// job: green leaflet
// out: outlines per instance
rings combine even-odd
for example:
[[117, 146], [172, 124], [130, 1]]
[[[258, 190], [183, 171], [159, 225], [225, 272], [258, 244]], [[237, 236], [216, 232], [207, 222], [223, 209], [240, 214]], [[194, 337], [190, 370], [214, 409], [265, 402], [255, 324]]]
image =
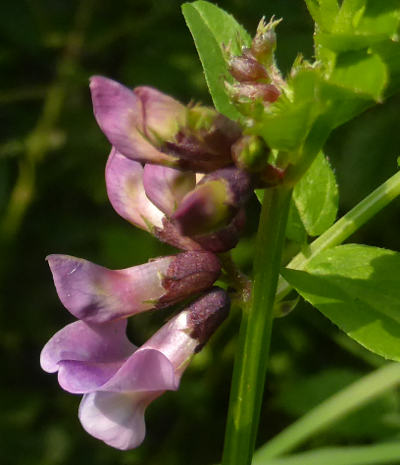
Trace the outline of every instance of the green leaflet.
[[350, 336], [368, 349], [388, 359], [400, 360], [400, 253], [374, 247], [352, 244], [336, 246], [320, 254], [308, 263], [304, 271], [285, 269], [282, 273], [284, 277], [301, 295]]
[[[291, 202], [286, 232], [286, 236], [291, 240], [301, 243], [305, 243], [307, 235], [314, 236], [318, 236], [327, 230], [334, 222], [336, 218], [338, 207], [338, 189], [334, 173], [328, 161], [321, 151], [305, 174], [295, 186]], [[255, 192], [261, 204], [263, 196], [263, 190], [256, 190]]]
[[305, 244], [307, 241], [307, 233], [305, 229], [304, 225], [300, 217], [299, 212], [292, 197], [290, 204], [287, 224], [285, 233], [287, 238], [291, 240], [300, 244]]
[[186, 3], [182, 5], [182, 9], [184, 17], [193, 37], [204, 71], [206, 80], [216, 109], [230, 118], [236, 120], [240, 118], [239, 112], [230, 101], [225, 88], [224, 80], [233, 83], [233, 79], [228, 71], [227, 66], [222, 47], [230, 45], [233, 53], [240, 53], [239, 42], [249, 45], [252, 40], [245, 30], [232, 16], [216, 6], [206, 1], [199, 0], [192, 3]]
[[297, 208], [299, 215], [306, 230], [310, 236], [318, 236], [327, 230], [334, 222], [336, 218], [338, 207], [338, 190], [334, 173], [328, 161], [321, 151], [305, 174], [296, 185], [293, 194], [293, 200]]
[[316, 47], [325, 47], [337, 53], [347, 51], [364, 49], [379, 42], [395, 38], [399, 31], [400, 15], [400, 6], [398, 0], [344, 0], [339, 10], [337, 0], [305, 0], [310, 12], [318, 26], [315, 37]]

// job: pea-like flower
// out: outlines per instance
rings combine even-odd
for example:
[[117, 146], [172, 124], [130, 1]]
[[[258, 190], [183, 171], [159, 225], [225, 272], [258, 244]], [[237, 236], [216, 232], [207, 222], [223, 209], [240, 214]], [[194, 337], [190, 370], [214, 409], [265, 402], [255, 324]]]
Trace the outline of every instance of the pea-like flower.
[[90, 85], [95, 117], [100, 127], [116, 150], [130, 159], [144, 163], [153, 163], [181, 169], [202, 172], [209, 172], [232, 164], [231, 147], [241, 135], [241, 129], [237, 124], [210, 108], [197, 105], [185, 106], [171, 97], [149, 87], [138, 87], [132, 90], [113, 80], [99, 76], [93, 76]]
[[51, 255], [47, 258], [50, 266], [58, 295], [64, 306], [77, 318], [92, 323], [102, 323], [127, 317], [150, 309], [166, 307], [197, 294], [213, 285], [220, 273], [220, 264], [218, 259], [213, 253], [204, 251], [189, 251], [173, 256], [167, 256], [156, 259], [144, 264], [120, 270], [111, 270], [83, 259], [65, 255]]
[[[183, 250], [208, 250], [214, 252], [222, 252], [228, 250], [236, 245], [245, 220], [242, 207], [249, 196], [252, 188], [248, 174], [233, 167], [227, 167], [204, 176], [196, 184], [196, 175], [189, 171], [182, 171], [163, 166], [151, 164], [142, 164], [126, 157], [113, 148], [109, 157], [106, 168], [106, 182], [109, 199], [116, 212], [134, 225], [150, 232], [159, 239]], [[197, 215], [191, 227], [186, 226], [193, 221], [192, 211]]]
[[125, 333], [126, 320], [111, 321], [106, 324], [96, 324], [83, 321], [78, 321], [67, 326], [54, 335], [46, 345], [41, 354], [41, 365], [44, 370], [51, 373], [58, 371], [58, 377], [61, 387], [70, 392], [84, 394], [79, 410], [79, 418], [85, 430], [93, 436], [118, 449], [130, 449], [136, 447], [143, 441], [145, 434], [144, 412], [148, 405], [165, 391], [178, 389], [181, 377], [193, 355], [201, 349], [208, 339], [227, 316], [229, 309], [229, 298], [224, 290], [217, 288], [212, 289], [175, 316], [138, 349], [130, 343]]

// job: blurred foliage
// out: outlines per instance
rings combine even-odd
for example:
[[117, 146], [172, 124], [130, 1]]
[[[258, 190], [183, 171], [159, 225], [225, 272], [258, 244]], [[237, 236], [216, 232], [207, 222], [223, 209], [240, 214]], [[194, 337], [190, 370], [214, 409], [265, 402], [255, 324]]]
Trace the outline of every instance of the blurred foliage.
[[[51, 252], [80, 256], [113, 269], [136, 265], [170, 250], [149, 235], [130, 226], [115, 213], [107, 201], [103, 174], [109, 145], [94, 121], [87, 84], [90, 74], [103, 74], [131, 86], [152, 85], [186, 102], [192, 99], [211, 103], [193, 43], [180, 12], [180, 2], [79, 0], [4, 0], [0, 22], [0, 106], [0, 195], [1, 239], [0, 348], [3, 364], [0, 389], [0, 464], [47, 465], [79, 464], [150, 465], [206, 464], [218, 462], [222, 446], [231, 372], [239, 319], [237, 310], [186, 372], [179, 393], [167, 393], [147, 410], [148, 435], [142, 447], [130, 452], [117, 452], [84, 433], [77, 419], [78, 397], [60, 391], [55, 377], [41, 372], [39, 365], [40, 350], [51, 335], [73, 319], [58, 301], [44, 257]], [[326, 396], [380, 364], [361, 347], [338, 336], [336, 327], [302, 302], [289, 316], [276, 321], [268, 382], [259, 436], [260, 444]], [[340, 210], [345, 212], [397, 169], [400, 141], [398, 110], [400, 97], [394, 97], [335, 131], [324, 148], [339, 182]], [[220, 0], [219, 5], [231, 13], [253, 34], [260, 16], [284, 18], [278, 29], [278, 63], [287, 72], [298, 51], [311, 58], [313, 25], [304, 3], [297, 0], [271, 1]], [[344, 444], [351, 440], [363, 443], [400, 434], [399, 395], [394, 391], [314, 440], [318, 446]], [[352, 240], [399, 250], [399, 204], [398, 200], [355, 235]], [[259, 209], [256, 199], [249, 207], [246, 234], [233, 256], [246, 272], [251, 268], [253, 239]], [[134, 318], [130, 328], [135, 343], [142, 343], [168, 316], [156, 312]]]

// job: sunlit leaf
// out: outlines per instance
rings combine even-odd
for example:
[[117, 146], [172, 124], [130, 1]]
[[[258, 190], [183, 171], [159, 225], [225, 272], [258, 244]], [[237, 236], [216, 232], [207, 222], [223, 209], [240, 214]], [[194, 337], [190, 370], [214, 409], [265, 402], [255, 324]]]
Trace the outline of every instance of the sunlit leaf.
[[400, 254], [389, 250], [361, 245], [349, 244], [330, 249], [320, 254], [307, 265], [305, 271], [292, 270], [286, 269], [282, 273], [285, 278], [305, 299], [317, 308], [334, 323], [351, 337], [368, 349], [386, 358], [400, 361]]
[[299, 214], [302, 221], [308, 234], [312, 236], [316, 236], [321, 234], [333, 224], [336, 218], [338, 206], [338, 189], [334, 173], [328, 161], [322, 153], [318, 155], [308, 170], [295, 187], [293, 194], [293, 198]]
[[235, 54], [240, 52], [239, 43], [250, 44], [250, 37], [243, 27], [229, 14], [215, 5], [205, 1], [200, 0], [192, 3], [185, 3], [182, 7], [183, 14], [194, 40], [204, 71], [206, 79], [214, 104], [218, 111], [233, 119], [238, 119], [240, 115], [236, 108], [230, 101], [225, 88], [224, 80], [232, 83], [233, 79], [228, 72], [227, 67], [227, 63], [224, 56], [223, 47], [230, 45], [231, 50]]

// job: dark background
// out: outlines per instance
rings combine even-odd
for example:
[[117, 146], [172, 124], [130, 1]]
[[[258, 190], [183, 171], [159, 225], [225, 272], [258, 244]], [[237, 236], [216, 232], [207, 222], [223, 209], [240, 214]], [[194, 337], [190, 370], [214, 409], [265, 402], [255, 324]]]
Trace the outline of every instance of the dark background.
[[[129, 86], [152, 85], [186, 103], [192, 99], [211, 104], [191, 36], [182, 18], [179, 1], [7, 0], [2, 3], [0, 22], [0, 136], [0, 254], [0, 350], [2, 366], [0, 380], [0, 460], [1, 464], [45, 465], [78, 464], [148, 465], [211, 464], [220, 461], [232, 365], [239, 320], [237, 310], [187, 370], [178, 393], [167, 393], [150, 407], [147, 414], [148, 435], [142, 447], [130, 452], [115, 451], [84, 433], [77, 418], [78, 398], [59, 389], [56, 377], [40, 371], [39, 352], [51, 335], [73, 319], [59, 302], [44, 257], [50, 253], [65, 253], [82, 257], [111, 268], [126, 268], [165, 253], [168, 249], [146, 233], [132, 227], [114, 212], [106, 197], [103, 171], [110, 146], [93, 118], [87, 78], [98, 73], [118, 80]], [[260, 445], [321, 400], [384, 362], [348, 339], [316, 311], [302, 304], [290, 316], [276, 321], [259, 438]], [[346, 211], [397, 170], [400, 141], [399, 97], [394, 97], [334, 132], [325, 149], [335, 170], [340, 185], [341, 213]], [[231, 12], [253, 35], [261, 15], [285, 18], [278, 28], [278, 63], [285, 72], [299, 51], [311, 59], [313, 24], [301, 0], [244, 1], [221, 1], [218, 5]], [[306, 447], [369, 442], [398, 436], [400, 425], [399, 396], [394, 390], [308, 443]], [[399, 250], [399, 201], [395, 202], [355, 235], [352, 240]], [[234, 256], [244, 269], [251, 269], [253, 235], [257, 223], [258, 205], [253, 198], [246, 234]], [[138, 345], [164, 322], [168, 312], [138, 316], [131, 321], [130, 334]]]

